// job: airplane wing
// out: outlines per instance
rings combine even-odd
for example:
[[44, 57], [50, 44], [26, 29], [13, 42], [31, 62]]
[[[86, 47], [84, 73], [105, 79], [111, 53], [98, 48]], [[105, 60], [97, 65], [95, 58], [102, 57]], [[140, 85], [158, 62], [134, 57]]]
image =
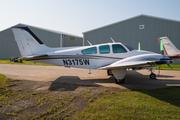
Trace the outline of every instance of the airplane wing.
[[155, 62], [145, 61], [137, 61], [135, 62], [127, 62], [120, 64], [113, 64], [109, 65], [99, 68], [100, 69], [108, 69], [123, 68], [137, 68], [152, 67], [156, 65], [156, 63]]
[[20, 58], [17, 59], [19, 60], [28, 60], [37, 59], [49, 56], [46, 54], [42, 54], [44, 55], [40, 55], [28, 56], [24, 56]]
[[136, 57], [132, 57], [123, 59], [109, 65], [98, 68], [99, 69], [114, 69], [129, 68], [136, 69], [140, 69], [144, 68], [149, 67], [157, 66], [161, 64], [170, 64], [167, 62], [167, 58], [165, 57], [166, 58], [156, 59], [149, 59], [149, 57], [146, 61], [146, 57], [142, 56], [138, 56]]

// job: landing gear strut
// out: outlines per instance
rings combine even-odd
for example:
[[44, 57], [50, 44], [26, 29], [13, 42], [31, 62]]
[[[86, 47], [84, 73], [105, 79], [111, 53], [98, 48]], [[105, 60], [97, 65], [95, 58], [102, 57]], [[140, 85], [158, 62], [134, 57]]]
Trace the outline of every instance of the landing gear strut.
[[113, 69], [111, 70], [113, 75], [115, 79], [115, 83], [118, 84], [123, 84], [125, 81], [125, 75], [127, 70], [124, 68], [122, 69]]
[[125, 80], [125, 76], [123, 79], [116, 79], [115, 77], [115, 83], [118, 84], [123, 84]]
[[151, 79], [156, 79], [156, 75], [152, 72], [153, 70], [153, 68], [150, 69], [151, 73], [149, 76]]

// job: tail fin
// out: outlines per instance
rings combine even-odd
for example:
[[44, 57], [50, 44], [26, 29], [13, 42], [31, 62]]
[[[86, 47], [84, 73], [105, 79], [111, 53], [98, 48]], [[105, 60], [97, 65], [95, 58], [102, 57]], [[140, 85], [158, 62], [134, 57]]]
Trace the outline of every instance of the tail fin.
[[27, 27], [16, 27], [12, 28], [12, 30], [15, 38], [15, 42], [16, 41], [21, 54], [21, 56], [30, 56], [42, 54], [48, 52], [48, 51], [50, 48], [43, 44], [43, 43], [31, 30]]
[[179, 51], [176, 47], [167, 36], [163, 37], [158, 38], [159, 43], [162, 43], [160, 42], [162, 39], [163, 43], [163, 46], [165, 55], [170, 55], [168, 56], [179, 54], [180, 53], [180, 49]]

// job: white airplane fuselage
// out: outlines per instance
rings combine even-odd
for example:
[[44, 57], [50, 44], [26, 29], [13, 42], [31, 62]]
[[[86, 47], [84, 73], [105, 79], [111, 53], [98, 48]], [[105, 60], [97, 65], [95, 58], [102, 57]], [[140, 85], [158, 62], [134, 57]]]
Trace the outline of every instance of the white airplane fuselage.
[[[35, 62], [45, 63], [52, 64], [69, 67], [73, 67], [89, 69], [97, 69], [111, 64], [129, 57], [132, 59], [131, 62], [135, 61], [142, 61], [146, 60], [147, 61], [154, 60], [158, 60], [164, 57], [160, 54], [155, 53], [147, 51], [138, 50], [134, 50], [136, 49], [130, 51], [128, 48], [121, 43], [105, 43], [107, 44], [102, 44], [90, 46], [78, 47], [74, 47], [62, 50], [57, 50], [57, 48], [55, 52], [52, 52], [46, 53], [48, 56], [31, 59], [31, 58], [26, 60], [29, 60]], [[123, 53], [113, 53], [112, 46], [112, 45], [116, 45], [118, 44], [122, 46], [126, 49], [127, 52]], [[99, 46], [109, 45], [110, 51], [109, 53], [105, 53], [101, 54], [99, 50]], [[97, 53], [91, 54], [83, 54], [82, 51], [83, 50], [90, 48], [93, 48], [91, 47], [96, 47], [97, 51]], [[123, 62], [130, 62], [127, 58], [127, 60]], [[152, 66], [155, 66], [155, 64], [153, 65], [152, 63]], [[137, 57], [138, 55], [138, 59]]]
[[[126, 45], [119, 42], [115, 43], [116, 42], [103, 44], [102, 44], [78, 47], [51, 48], [47, 47], [28, 27], [15, 27], [17, 28], [12, 28], [13, 33], [20, 52], [22, 57], [18, 59], [33, 61], [36, 62], [53, 64], [68, 67], [73, 67], [89, 69], [100, 69], [111, 70], [112, 73], [115, 78], [116, 83], [120, 84], [124, 83], [126, 71], [130, 68], [135, 69], [133, 70], [156, 66], [162, 64], [168, 64], [173, 62], [169, 57], [159, 54], [147, 51], [136, 50], [131, 47]], [[155, 80], [155, 74], [151, 74], [151, 78]]]

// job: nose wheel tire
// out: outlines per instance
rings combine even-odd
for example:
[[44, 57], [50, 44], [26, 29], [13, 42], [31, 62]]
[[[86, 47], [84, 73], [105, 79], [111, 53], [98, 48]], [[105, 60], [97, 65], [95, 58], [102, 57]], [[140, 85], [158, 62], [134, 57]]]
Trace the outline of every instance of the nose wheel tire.
[[122, 79], [116, 79], [115, 77], [115, 83], [118, 84], [123, 84], [125, 81], [125, 77]]
[[148, 76], [152, 79], [156, 79], [156, 75], [153, 73], [152, 73]]
[[107, 70], [107, 74], [111, 76], [113, 76], [112, 71], [111, 70]]

